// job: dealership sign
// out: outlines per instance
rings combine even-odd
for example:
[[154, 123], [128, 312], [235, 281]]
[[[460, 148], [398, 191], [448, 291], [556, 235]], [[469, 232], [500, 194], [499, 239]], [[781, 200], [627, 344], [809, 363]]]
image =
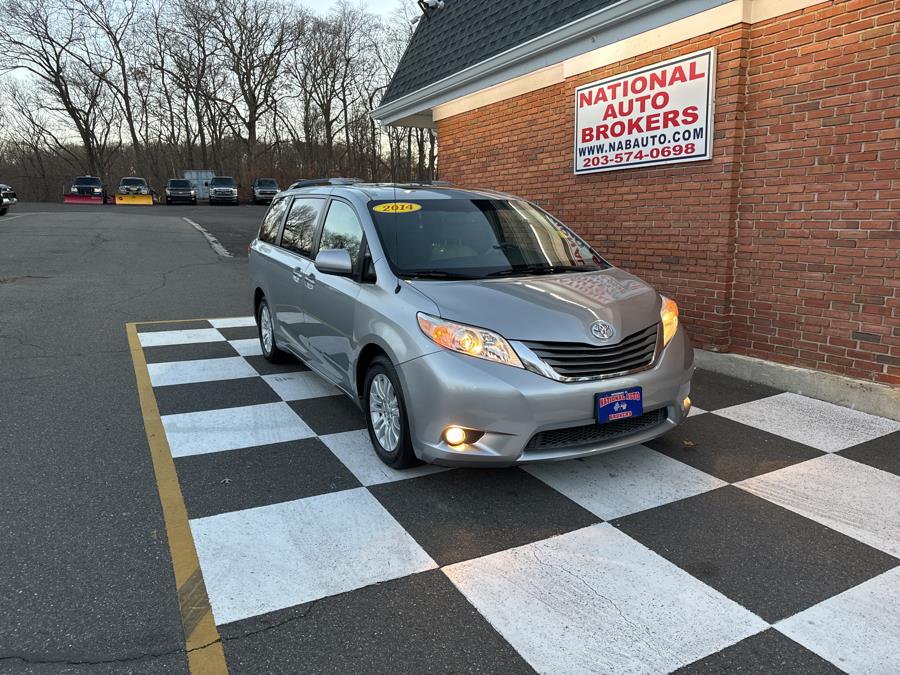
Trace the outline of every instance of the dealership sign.
[[579, 87], [576, 91], [575, 150], [575, 174], [703, 160], [711, 158], [715, 72], [715, 49], [708, 49], [645, 68], [619, 75]]

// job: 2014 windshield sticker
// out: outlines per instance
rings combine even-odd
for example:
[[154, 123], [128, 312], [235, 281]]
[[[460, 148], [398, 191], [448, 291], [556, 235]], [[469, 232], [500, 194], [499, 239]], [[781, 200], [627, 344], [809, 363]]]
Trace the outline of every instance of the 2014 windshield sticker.
[[420, 204], [407, 202], [392, 202], [379, 204], [373, 207], [372, 210], [377, 212], [398, 213], [408, 213], [418, 211], [423, 207]]

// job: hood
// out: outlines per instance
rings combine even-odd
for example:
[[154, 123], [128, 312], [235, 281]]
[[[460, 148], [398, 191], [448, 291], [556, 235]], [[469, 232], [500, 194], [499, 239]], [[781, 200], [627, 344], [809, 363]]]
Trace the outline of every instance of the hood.
[[409, 282], [438, 306], [442, 318], [492, 330], [511, 340], [541, 341], [594, 342], [589, 328], [594, 321], [605, 320], [616, 330], [615, 341], [659, 322], [660, 301], [657, 291], [637, 277], [615, 268], [594, 272], [465, 281], [444, 281], [416, 280]]

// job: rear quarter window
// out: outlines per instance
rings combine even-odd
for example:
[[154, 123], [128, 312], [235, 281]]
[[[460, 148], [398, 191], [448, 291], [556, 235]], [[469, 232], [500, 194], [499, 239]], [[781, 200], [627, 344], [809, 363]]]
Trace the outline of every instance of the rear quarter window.
[[284, 198], [273, 201], [264, 218], [259, 232], [258, 239], [267, 243], [275, 244], [277, 239], [279, 228], [288, 202]]

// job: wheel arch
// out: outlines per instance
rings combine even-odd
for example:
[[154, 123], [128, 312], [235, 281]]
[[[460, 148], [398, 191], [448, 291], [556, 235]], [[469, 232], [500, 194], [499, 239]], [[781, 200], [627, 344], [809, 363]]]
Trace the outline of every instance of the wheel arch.
[[384, 346], [374, 341], [366, 344], [362, 347], [356, 360], [356, 365], [354, 371], [355, 380], [354, 387], [358, 399], [362, 400], [365, 378], [365, 374], [373, 360], [379, 356], [384, 356], [393, 363], [393, 359]]
[[254, 294], [254, 306], [253, 304], [254, 312], [254, 319], [258, 326], [259, 324], [259, 310], [260, 304], [265, 294], [261, 287], [256, 287]]

